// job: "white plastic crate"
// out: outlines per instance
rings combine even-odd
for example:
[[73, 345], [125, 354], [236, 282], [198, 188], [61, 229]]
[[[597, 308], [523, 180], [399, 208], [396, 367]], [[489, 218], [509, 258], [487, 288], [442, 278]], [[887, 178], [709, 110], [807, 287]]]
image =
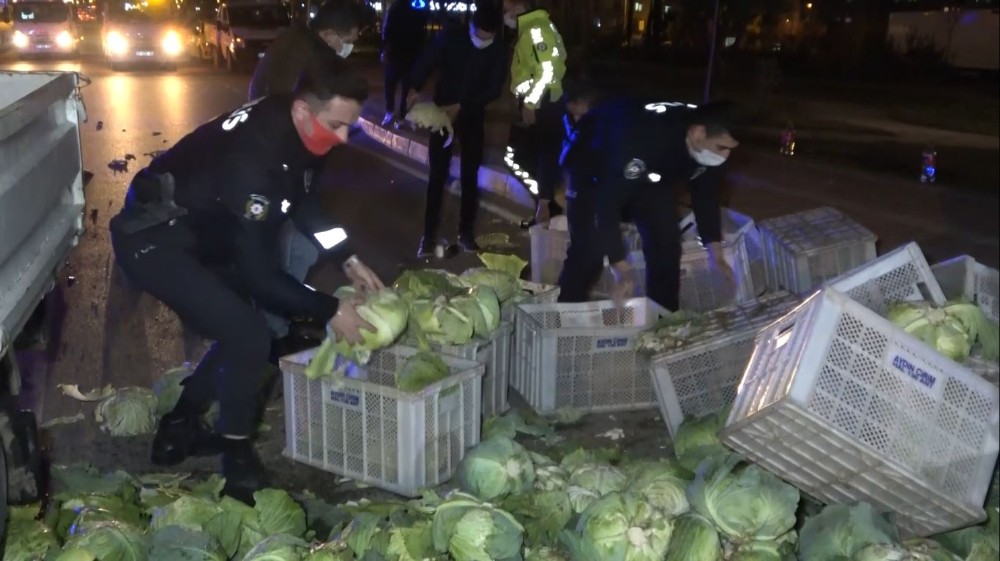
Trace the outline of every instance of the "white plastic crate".
[[464, 345], [455, 346], [445, 345], [432, 345], [432, 349], [441, 354], [479, 362], [485, 366], [485, 373], [482, 380], [482, 414], [486, 418], [505, 413], [509, 409], [508, 394], [508, 383], [510, 367], [513, 325], [503, 320], [487, 341], [475, 340]]
[[852, 299], [881, 315], [885, 315], [890, 305], [894, 302], [927, 300], [939, 305], [945, 303], [945, 297], [919, 246], [915, 243], [911, 242], [828, 282], [827, 286], [847, 295]]
[[[748, 302], [765, 291], [767, 284], [766, 269], [763, 248], [759, 232], [752, 218], [725, 207], [722, 211], [722, 224], [724, 251], [727, 260], [734, 269], [738, 281], [736, 302]], [[683, 255], [687, 257], [698, 254], [704, 255], [707, 260], [707, 251], [701, 243], [694, 214], [690, 213], [681, 222]]]
[[641, 331], [667, 312], [646, 298], [628, 300], [623, 310], [618, 310], [611, 301], [568, 304], [539, 304], [519, 306], [515, 348], [517, 353], [512, 381], [515, 388], [538, 413], [547, 414], [563, 407], [573, 407], [587, 412], [632, 410], [650, 407], [656, 404], [648, 369], [648, 359], [634, 350], [635, 338]]
[[762, 221], [759, 225], [760, 237], [766, 262], [768, 289], [772, 290], [785, 289], [798, 294], [807, 294], [828, 280], [876, 258], [876, 235], [830, 206], [807, 211]]
[[[540, 284], [557, 284], [567, 253], [570, 241], [569, 231], [553, 229], [543, 225], [536, 225], [529, 229], [531, 254], [530, 265], [532, 282]], [[623, 242], [627, 251], [635, 251], [641, 249], [641, 241], [635, 226], [631, 224], [622, 224]]]
[[1000, 395], [997, 388], [963, 367], [943, 357], [878, 314], [835, 290], [827, 289], [813, 295], [802, 306], [760, 332], [721, 441], [823, 502], [834, 504], [867, 501], [883, 512], [893, 512], [904, 537], [926, 536], [973, 524], [985, 518], [983, 505], [1000, 448]]
[[787, 292], [764, 295], [757, 301], [720, 310], [712, 316], [722, 315], [724, 320], [714, 319], [709, 329], [688, 341], [685, 346], [656, 355], [651, 359], [650, 371], [661, 413], [671, 437], [675, 437], [678, 428], [685, 418], [698, 417], [724, 409], [733, 403], [739, 383], [754, 348], [754, 340], [758, 330], [790, 312], [793, 308], [801, 303], [801, 299]]
[[513, 302], [509, 302], [502, 307], [501, 312], [501, 320], [513, 323], [516, 316], [516, 305], [525, 304], [552, 303], [557, 302], [559, 291], [558, 285], [537, 283], [518, 279], [520, 289], [528, 294]]
[[409, 347], [395, 346], [373, 353], [369, 364], [363, 367], [351, 366], [348, 377], [338, 386], [327, 380], [308, 380], [303, 372], [316, 349], [284, 357], [281, 362], [284, 381], [286, 456], [300, 462], [406, 496], [416, 496], [422, 489], [438, 485], [450, 479], [464, 456], [465, 450], [479, 442], [481, 385], [484, 369], [482, 364], [454, 357], [442, 357], [453, 375], [416, 393], [404, 393], [395, 388], [395, 376], [407, 358], [418, 351]]
[[[992, 321], [997, 321], [1000, 314], [1000, 272], [977, 262], [971, 256], [961, 256], [937, 264], [931, 267], [933, 275], [938, 282], [944, 296], [949, 300], [963, 298], [975, 303]], [[971, 356], [964, 364], [972, 371], [995, 384], [1000, 385], [1000, 364]]]

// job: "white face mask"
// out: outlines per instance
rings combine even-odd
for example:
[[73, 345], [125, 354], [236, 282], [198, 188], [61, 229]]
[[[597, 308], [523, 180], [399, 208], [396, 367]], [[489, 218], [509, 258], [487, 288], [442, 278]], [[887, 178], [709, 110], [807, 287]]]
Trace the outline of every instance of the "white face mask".
[[346, 59], [352, 52], [354, 47], [354, 43], [342, 41], [341, 46], [337, 51], [338, 56]]
[[721, 165], [727, 161], [727, 158], [716, 153], [710, 150], [695, 150], [689, 148], [689, 152], [692, 158], [699, 164], [708, 167], [716, 167]]
[[517, 17], [510, 15], [504, 15], [503, 19], [505, 26], [511, 29], [516, 29], [517, 25]]
[[480, 49], [484, 49], [488, 47], [493, 43], [493, 39], [488, 40], [484, 40], [478, 37], [475, 33], [475, 29], [470, 27], [470, 38], [475, 48]]

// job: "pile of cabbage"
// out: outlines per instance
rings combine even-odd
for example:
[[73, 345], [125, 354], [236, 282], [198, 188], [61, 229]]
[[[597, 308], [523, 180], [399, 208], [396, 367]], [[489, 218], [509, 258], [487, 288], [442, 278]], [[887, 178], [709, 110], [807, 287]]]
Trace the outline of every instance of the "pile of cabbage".
[[306, 492], [293, 495], [275, 488], [258, 491], [253, 507], [219, 495], [225, 481], [215, 475], [203, 481], [176, 474], [151, 474], [137, 477], [121, 472], [102, 474], [85, 466], [55, 467], [51, 500], [44, 506], [16, 507], [11, 515], [5, 561], [643, 561], [992, 561], [1000, 556], [997, 475], [987, 500], [987, 523], [927, 539], [901, 541], [894, 526], [866, 504], [820, 506], [793, 487], [726, 450], [715, 436], [726, 420], [725, 411], [683, 423], [675, 437], [675, 454], [656, 459], [633, 459], [614, 448], [583, 449], [561, 435], [557, 424], [535, 416], [514, 412], [484, 422], [482, 443], [468, 451], [452, 481], [413, 500], [361, 500], [332, 505]]
[[1000, 329], [996, 321], [991, 321], [976, 304], [966, 301], [952, 301], [939, 308], [928, 302], [900, 302], [890, 307], [887, 315], [888, 319], [908, 333], [916, 337], [954, 361], [961, 363], [974, 356], [985, 361], [995, 363], [1000, 355]]
[[638, 336], [636, 343], [636, 349], [641, 352], [649, 354], [657, 354], [685, 346], [697, 337], [711, 330], [719, 329], [719, 322], [715, 319], [713, 314], [702, 314], [684, 311], [678, 311], [667, 315], [661, 318], [653, 325]]

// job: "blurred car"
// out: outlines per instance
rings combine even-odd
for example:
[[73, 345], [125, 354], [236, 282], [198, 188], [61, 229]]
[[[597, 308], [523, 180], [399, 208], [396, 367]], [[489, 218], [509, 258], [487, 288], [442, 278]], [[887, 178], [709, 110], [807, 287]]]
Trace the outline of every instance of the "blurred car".
[[116, 70], [128, 64], [154, 65], [173, 70], [189, 56], [189, 39], [171, 10], [164, 8], [154, 10], [148, 9], [136, 9], [125, 3], [126, 10], [119, 6], [114, 6], [105, 12], [101, 35], [104, 53], [110, 68]]
[[74, 54], [78, 51], [79, 35], [72, 6], [62, 2], [31, 0], [14, 4], [12, 8], [12, 24], [13, 30], [11, 42], [16, 52], [22, 55], [67, 54]]

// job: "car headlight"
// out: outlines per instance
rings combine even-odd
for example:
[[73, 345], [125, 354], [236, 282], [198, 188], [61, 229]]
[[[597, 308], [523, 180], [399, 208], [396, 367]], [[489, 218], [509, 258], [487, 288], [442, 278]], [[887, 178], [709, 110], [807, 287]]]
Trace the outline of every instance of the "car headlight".
[[27, 35], [20, 31], [14, 31], [12, 38], [12, 42], [15, 48], [22, 49], [27, 47], [29, 43], [29, 40]]
[[55, 41], [57, 46], [62, 49], [66, 49], [70, 48], [74, 44], [74, 40], [72, 36], [69, 32], [64, 30], [59, 33], [56, 37]]
[[171, 30], [164, 35], [161, 46], [166, 55], [175, 56], [181, 53], [183, 49], [182, 41], [179, 35], [176, 31]]
[[124, 54], [128, 48], [128, 43], [125, 37], [119, 31], [110, 31], [106, 37], [106, 47], [109, 54], [119, 56]]

